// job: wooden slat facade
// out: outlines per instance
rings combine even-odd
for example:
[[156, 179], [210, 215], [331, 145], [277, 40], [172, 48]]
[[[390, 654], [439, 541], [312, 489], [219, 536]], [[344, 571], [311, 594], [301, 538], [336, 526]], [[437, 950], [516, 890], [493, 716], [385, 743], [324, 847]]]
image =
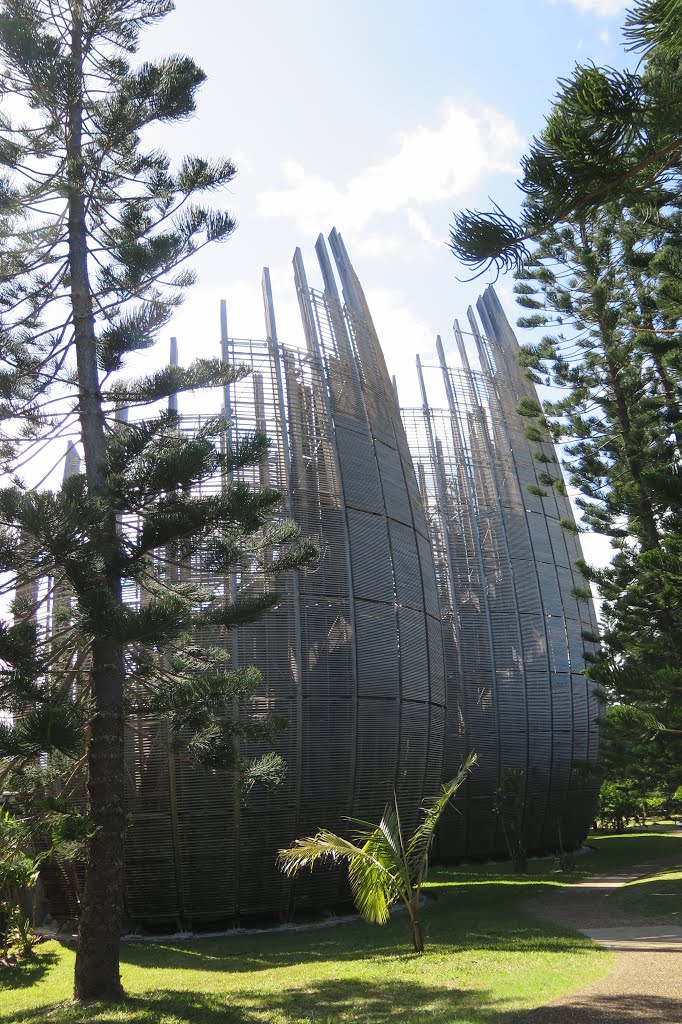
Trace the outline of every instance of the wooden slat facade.
[[[263, 620], [226, 638], [206, 638], [227, 645], [235, 665], [257, 664], [264, 676], [256, 706], [284, 715], [291, 725], [273, 744], [289, 765], [286, 780], [275, 792], [252, 791], [245, 803], [229, 775], [200, 773], [167, 753], [162, 722], [136, 721], [127, 742], [127, 907], [130, 923], [143, 927], [203, 928], [333, 907], [346, 897], [342, 874], [322, 871], [289, 882], [275, 869], [276, 850], [321, 826], [343, 831], [346, 816], [375, 820], [395, 791], [408, 828], [422, 800], [454, 773], [467, 750], [477, 750], [480, 762], [440, 834], [441, 858], [486, 857], [499, 852], [503, 842], [492, 807], [493, 793], [505, 768], [520, 767], [527, 774], [526, 833], [530, 849], [554, 847], [559, 819], [566, 845], [584, 836], [592, 809], [592, 791], [574, 765], [596, 758], [598, 709], [594, 692], [584, 678], [583, 629], [595, 630], [593, 604], [571, 596], [580, 544], [557, 525], [571, 510], [560, 494], [542, 500], [526, 493], [537, 469], [515, 408], [520, 396], [531, 393], [515, 361], [516, 341], [491, 288], [478, 303], [483, 330], [469, 311], [481, 365], [472, 370], [457, 327], [461, 366], [454, 369], [439, 340], [440, 368], [421, 371], [424, 408], [400, 411], [367, 304], [339, 234], [329, 235], [335, 270], [321, 235], [316, 246], [324, 289], [310, 289], [299, 250], [293, 262], [306, 348], [286, 347], [278, 340], [269, 274], [263, 274], [266, 335], [261, 341], [230, 339], [225, 305], [221, 311], [221, 349], [224, 360], [251, 365], [252, 375], [224, 390], [232, 443], [258, 428], [273, 440], [264, 462], [240, 474], [253, 485], [275, 486], [283, 493], [282, 515], [294, 518], [322, 550], [318, 568], [277, 580], [282, 605]], [[266, 584], [238, 568], [226, 579], [204, 580], [231, 595]], [[428, 377], [437, 372], [448, 406], [429, 408]], [[201, 417], [184, 417], [182, 429], [195, 430]]]

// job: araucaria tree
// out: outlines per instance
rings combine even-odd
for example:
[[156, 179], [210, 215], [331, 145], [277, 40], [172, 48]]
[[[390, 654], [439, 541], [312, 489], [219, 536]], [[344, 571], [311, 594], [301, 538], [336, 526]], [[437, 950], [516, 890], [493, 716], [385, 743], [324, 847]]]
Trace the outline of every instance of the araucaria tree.
[[[613, 698], [612, 725], [632, 729], [638, 741], [646, 730], [666, 752], [666, 764], [678, 766], [682, 720], [682, 492], [680, 462], [682, 439], [681, 280], [682, 112], [682, 23], [679, 0], [635, 0], [627, 16], [625, 33], [630, 48], [644, 55], [634, 71], [579, 65], [562, 81], [544, 128], [521, 161], [522, 210], [516, 219], [496, 206], [488, 212], [460, 211], [451, 228], [451, 249], [462, 262], [476, 269], [489, 265], [521, 272], [516, 295], [531, 312], [524, 324], [554, 331], [525, 352], [526, 365], [540, 380], [563, 388], [563, 397], [544, 408], [556, 440], [567, 443], [571, 478], [581, 492], [586, 524], [611, 537], [618, 550], [611, 567], [590, 575], [604, 599], [603, 661], [589, 670]], [[541, 436], [539, 425], [531, 423], [529, 436]]]
[[[682, 312], [682, 291], [676, 271], [680, 248], [680, 197], [660, 190], [656, 213], [633, 206], [627, 211], [605, 207], [587, 218], [548, 230], [517, 275], [516, 298], [531, 314], [519, 321], [521, 326], [550, 328], [553, 332], [522, 350], [521, 359], [537, 382], [554, 385], [557, 396], [540, 410], [521, 409], [548, 424], [555, 441], [564, 445], [565, 466], [580, 495], [577, 502], [589, 527], [610, 537], [616, 550], [611, 564], [597, 571], [581, 565], [585, 577], [597, 584], [603, 600], [602, 658], [588, 668], [588, 675], [603, 686], [612, 703], [607, 730], [606, 765], [622, 769], [622, 754], [647, 732], [657, 738], [646, 754], [659, 765], [659, 785], [672, 794], [680, 784], [679, 753], [682, 728], [682, 539], [680, 457], [682, 433], [682, 358], [678, 331]], [[532, 437], [538, 423], [527, 428]]]
[[[239, 468], [262, 459], [268, 442], [258, 435], [229, 451], [221, 416], [209, 421], [194, 435], [183, 433], [173, 412], [126, 420], [120, 410], [147, 406], [181, 390], [225, 385], [247, 371], [206, 359], [130, 381], [119, 376], [126, 356], [151, 345], [194, 277], [185, 262], [209, 242], [227, 240], [235, 226], [230, 214], [203, 204], [201, 195], [226, 185], [236, 172], [231, 162], [187, 156], [174, 167], [164, 151], [143, 146], [146, 128], [190, 117], [204, 75], [191, 59], [180, 55], [132, 67], [140, 31], [173, 10], [171, 0], [4, 0], [0, 6], [0, 83], [5, 101], [0, 140], [0, 418], [3, 424], [2, 463], [13, 484], [0, 492], [0, 570], [16, 593], [13, 624], [0, 627], [0, 707], [13, 716], [0, 727], [1, 780], [20, 793], [49, 775], [52, 793], [40, 807], [63, 817], [81, 765], [87, 780], [87, 857], [75, 975], [76, 998], [119, 998], [119, 949], [124, 887], [124, 734], [127, 716], [150, 714], [167, 718], [170, 742], [198, 764], [267, 778], [278, 770], [272, 757], [249, 765], [239, 752], [239, 737], [268, 736], [278, 724], [248, 715], [249, 697], [258, 683], [257, 672], [227, 666], [222, 643], [211, 648], [200, 642], [258, 617], [278, 600], [266, 577], [304, 564], [315, 555], [311, 545], [294, 542], [294, 524], [273, 520], [279, 495], [239, 483]], [[60, 491], [31, 490], [18, 473], [44, 445], [69, 435], [78, 438], [86, 471], [69, 477]], [[205, 578], [225, 579], [233, 567], [258, 584], [236, 599], [228, 587], [199, 587], [180, 570], [190, 562]], [[39, 626], [47, 579], [55, 613], [49, 636]], [[197, 485], [210, 478], [222, 484], [201, 494]], [[124, 604], [123, 591], [136, 594], [136, 602]]]

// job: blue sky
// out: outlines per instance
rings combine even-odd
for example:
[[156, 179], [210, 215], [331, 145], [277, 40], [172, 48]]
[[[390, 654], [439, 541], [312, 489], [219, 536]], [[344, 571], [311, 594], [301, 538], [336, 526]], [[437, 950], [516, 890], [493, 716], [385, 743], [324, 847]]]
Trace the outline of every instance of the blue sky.
[[[261, 266], [270, 266], [281, 341], [302, 342], [291, 265], [294, 246], [301, 245], [312, 285], [319, 283], [313, 252], [315, 237], [335, 225], [341, 232], [369, 300], [391, 372], [396, 374], [402, 404], [419, 404], [413, 363], [417, 350], [426, 364], [435, 360], [434, 336], [440, 332], [448, 350], [452, 319], [461, 318], [492, 275], [467, 283], [456, 279], [469, 276], [445, 247], [453, 209], [488, 206], [489, 195], [511, 212], [518, 208], [518, 161], [532, 135], [541, 129], [559, 77], [569, 74], [577, 60], [618, 66], [631, 59], [621, 47], [621, 28], [626, 4], [617, 0], [421, 0], [346, 0], [342, 3], [271, 0], [225, 4], [210, 0], [177, 0], [176, 11], [146, 35], [143, 56], [183, 51], [192, 55], [208, 74], [196, 117], [179, 127], [158, 131], [156, 140], [178, 156], [185, 152], [231, 156], [240, 168], [229, 194], [219, 200], [237, 215], [240, 228], [226, 245], [208, 251], [197, 262], [200, 278], [168, 332], [178, 335], [181, 362], [218, 351], [219, 298], [227, 299], [230, 334], [256, 338], [264, 336], [260, 286]], [[496, 285], [511, 322], [517, 317], [508, 276]], [[600, 562], [606, 555], [605, 547], [595, 539], [587, 546]]]
[[[205, 252], [197, 261], [199, 280], [168, 331], [178, 336], [181, 362], [218, 352], [220, 298], [227, 299], [229, 330], [234, 337], [264, 337], [260, 282], [261, 267], [270, 266], [281, 341], [302, 343], [291, 265], [294, 248], [301, 245], [311, 285], [319, 284], [313, 250], [316, 234], [338, 227], [364, 286], [391, 372], [396, 374], [402, 404], [420, 404], [413, 365], [417, 350], [426, 365], [435, 361], [435, 336], [439, 332], [450, 352], [452, 319], [465, 320], [466, 308], [493, 277], [491, 273], [471, 282], [445, 246], [453, 209], [488, 206], [490, 196], [513, 213], [521, 196], [515, 187], [519, 160], [533, 134], [540, 131], [559, 77], [569, 74], [577, 60], [620, 66], [633, 60], [621, 46], [625, 4], [619, 0], [421, 0], [346, 0], [342, 3], [272, 0], [226, 4], [211, 0], [176, 0], [176, 11], [144, 37], [143, 57], [181, 51], [192, 55], [207, 73], [196, 117], [179, 127], [158, 131], [154, 140], [178, 156], [186, 152], [231, 156], [240, 170], [228, 194], [219, 200], [237, 215], [240, 228], [228, 243]], [[517, 316], [510, 275], [497, 281], [498, 292], [512, 324]], [[595, 537], [587, 542], [587, 555], [601, 562], [609, 555], [607, 545]], [[200, 400], [187, 397], [181, 402], [188, 411]], [[148, 358], [159, 363], [158, 349]]]
[[[225, 202], [239, 218], [239, 229], [230, 242], [198, 260], [200, 279], [173, 325], [183, 360], [217, 345], [219, 297], [228, 300], [230, 333], [243, 337], [261, 337], [263, 332], [259, 288], [261, 266], [270, 266], [282, 339], [296, 342], [300, 336], [290, 262], [296, 244], [302, 247], [311, 283], [318, 281], [311, 250], [317, 233], [338, 227], [366, 290], [392, 373], [397, 373], [402, 401], [414, 402], [414, 351], [432, 360], [436, 332], [449, 344], [451, 319], [463, 316], [491, 275], [470, 283], [457, 282], [467, 275], [445, 247], [452, 210], [487, 205], [489, 195], [511, 210], [519, 204], [514, 184], [520, 156], [528, 140], [541, 127], [559, 76], [569, 73], [577, 59], [619, 65], [626, 57], [619, 43], [624, 4], [616, 0], [425, 0], [420, 5], [404, 0], [346, 0], [341, 4], [301, 0], [222, 4], [212, 0], [177, 0], [177, 10], [145, 37], [144, 55], [178, 51], [190, 53], [208, 74], [195, 119], [157, 135], [170, 150], [230, 155], [240, 170]], [[501, 279], [498, 290], [511, 318], [515, 318], [510, 279]]]

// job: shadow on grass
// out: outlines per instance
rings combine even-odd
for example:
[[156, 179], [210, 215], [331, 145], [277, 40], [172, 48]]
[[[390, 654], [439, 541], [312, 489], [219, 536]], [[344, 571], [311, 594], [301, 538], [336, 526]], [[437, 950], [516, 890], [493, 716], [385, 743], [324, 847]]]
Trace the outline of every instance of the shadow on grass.
[[511, 1017], [508, 1024], [575, 1024], [578, 1020], [591, 1024], [627, 1024], [631, 1022], [639, 1024], [676, 1024], [682, 1020], [682, 1001], [671, 997], [648, 995], [614, 995], [598, 997], [588, 1003], [579, 1001], [553, 1006], [546, 1006]]
[[55, 953], [48, 950], [42, 950], [38, 947], [30, 957], [20, 961], [16, 965], [0, 969], [0, 992], [30, 987], [36, 983], [58, 962], [59, 958]]
[[495, 1001], [487, 991], [479, 989], [458, 990], [445, 984], [436, 987], [391, 979], [384, 982], [330, 980], [276, 993], [241, 995], [236, 1006], [229, 996], [217, 997], [164, 990], [109, 1006], [101, 1004], [65, 1004], [23, 1012], [9, 1018], [12, 1024], [114, 1024], [208, 1024], [261, 1024], [272, 1021], [282, 1024], [332, 1024], [358, 1024], [410, 1024], [428, 1020], [429, 1024], [450, 1024], [454, 1021], [465, 1021], [469, 1024], [491, 1024], [509, 1020], [508, 1002], [504, 1011], [495, 1011]]
[[[387, 925], [381, 927], [360, 921], [332, 927], [302, 931], [286, 931], [148, 944], [125, 944], [122, 950], [122, 962], [140, 967], [237, 973], [267, 970], [296, 965], [354, 961], [365, 959], [394, 961], [414, 957], [409, 941], [407, 917], [396, 913]], [[475, 884], [430, 886], [423, 914], [427, 952], [449, 955], [463, 951], [504, 951], [526, 953], [588, 953], [595, 949], [590, 940], [569, 929], [539, 919], [525, 909], [529, 896], [542, 893], [546, 887], [535, 882], [530, 888], [521, 885], [500, 887], [488, 879]]]
[[[123, 962], [143, 968], [185, 971], [190, 970], [236, 974], [272, 970], [307, 964], [320, 965], [329, 962], [351, 962], [367, 959], [395, 963], [416, 957], [409, 947], [407, 934], [396, 935], [387, 941], [385, 935], [376, 935], [376, 928], [368, 924], [362, 941], [350, 941], [347, 934], [343, 943], [330, 941], [304, 944], [290, 943], [284, 948], [271, 948], [232, 949], [227, 944], [230, 940], [220, 940], [209, 946], [148, 946], [125, 952]], [[493, 928], [473, 927], [458, 939], [449, 934], [443, 937], [425, 918], [427, 953], [448, 956], [462, 952], [471, 953], [509, 952], [535, 954], [589, 954], [594, 951], [594, 944], [587, 938], [567, 930], [562, 933], [555, 927], [521, 927], [502, 936]]]
[[277, 993], [241, 995], [237, 1006], [230, 996], [216, 997], [178, 991], [161, 990], [143, 997], [130, 998], [112, 1006], [100, 1004], [64, 1004], [27, 1011], [11, 1017], [7, 1024], [108, 1024], [227, 1024], [262, 1024], [273, 1020], [280, 1024], [345, 1024], [416, 1024], [427, 1020], [431, 1024], [452, 1024], [456, 1021], [468, 1024], [574, 1024], [579, 1020], [593, 1024], [669, 1024], [682, 1021], [682, 1000], [662, 996], [636, 995], [603, 996], [589, 1003], [578, 1001], [526, 1011], [512, 1010], [508, 1001], [502, 1008], [487, 990], [478, 989], [458, 990], [455, 985], [442, 984], [435, 987], [390, 979], [383, 982], [331, 980]]
[[289, 990], [278, 995], [270, 994], [262, 1007], [281, 1017], [288, 1024], [304, 1020], [332, 1022], [355, 1021], [398, 1024], [428, 1020], [429, 1024], [451, 1024], [455, 1021], [492, 1021], [501, 1019], [495, 1008], [496, 1000], [489, 991], [478, 989], [458, 989], [454, 981], [436, 986], [388, 979], [382, 982], [370, 982], [335, 980], [319, 982], [302, 990]]

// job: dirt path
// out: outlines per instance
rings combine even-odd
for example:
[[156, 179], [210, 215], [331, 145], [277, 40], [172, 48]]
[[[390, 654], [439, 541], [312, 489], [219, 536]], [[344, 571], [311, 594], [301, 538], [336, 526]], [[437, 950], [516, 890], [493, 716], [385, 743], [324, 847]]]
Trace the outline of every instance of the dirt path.
[[627, 872], [593, 877], [538, 900], [532, 908], [537, 915], [586, 934], [615, 953], [616, 967], [608, 976], [578, 991], [514, 1018], [515, 1024], [656, 1024], [682, 1024], [682, 928], [662, 925], [639, 916], [636, 920], [609, 906], [605, 898], [621, 885], [680, 863], [678, 858], [636, 866]]

